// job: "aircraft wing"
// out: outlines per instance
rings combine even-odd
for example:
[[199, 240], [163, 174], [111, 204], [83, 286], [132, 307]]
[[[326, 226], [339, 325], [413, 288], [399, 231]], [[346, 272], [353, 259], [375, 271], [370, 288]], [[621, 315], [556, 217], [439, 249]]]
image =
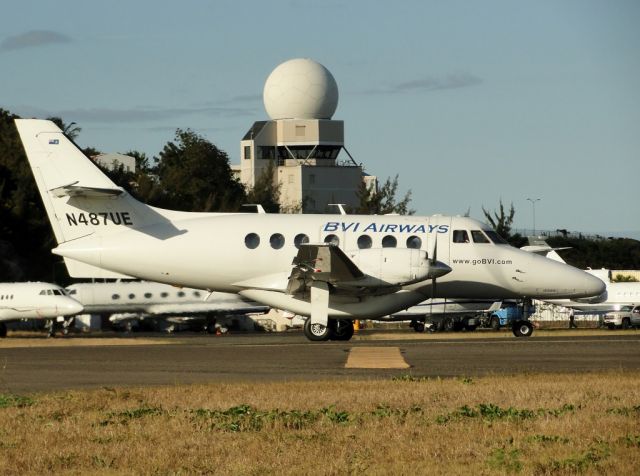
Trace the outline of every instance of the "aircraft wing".
[[156, 316], [165, 315], [178, 315], [206, 313], [241, 314], [256, 313], [265, 313], [269, 311], [270, 307], [254, 303], [246, 303], [240, 302], [230, 303], [217, 303], [204, 302], [200, 303], [192, 303], [158, 304], [146, 306], [145, 313]]
[[306, 292], [313, 282], [323, 282], [338, 288], [342, 286], [352, 286], [360, 280], [364, 279], [365, 275], [349, 258], [339, 247], [328, 244], [302, 244], [299, 249], [297, 255], [293, 261], [293, 269], [288, 279], [287, 293], [294, 295]]

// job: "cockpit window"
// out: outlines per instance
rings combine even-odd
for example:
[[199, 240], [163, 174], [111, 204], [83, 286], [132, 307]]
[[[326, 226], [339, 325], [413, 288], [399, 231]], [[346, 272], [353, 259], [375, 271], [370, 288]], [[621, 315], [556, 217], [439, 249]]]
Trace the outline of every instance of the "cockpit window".
[[54, 295], [64, 295], [60, 290], [54, 289], [53, 291]]
[[510, 244], [496, 232], [492, 230], [484, 230], [486, 235], [496, 244]]
[[473, 242], [476, 243], [490, 243], [489, 239], [479, 230], [473, 230], [471, 231]]
[[68, 295], [76, 295], [77, 293], [77, 289], [72, 289], [68, 290]]
[[453, 242], [456, 243], [468, 243], [470, 242], [468, 234], [466, 230], [454, 230], [453, 233]]

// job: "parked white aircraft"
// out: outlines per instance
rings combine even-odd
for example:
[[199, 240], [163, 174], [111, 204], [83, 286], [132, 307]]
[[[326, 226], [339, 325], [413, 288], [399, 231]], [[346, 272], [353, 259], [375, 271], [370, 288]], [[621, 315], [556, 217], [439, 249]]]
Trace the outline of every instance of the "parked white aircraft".
[[[587, 313], [600, 313], [610, 311], [619, 311], [623, 305], [633, 305], [640, 304], [640, 282], [611, 282], [610, 270], [606, 269], [601, 269], [597, 270], [587, 269], [586, 272], [602, 280], [605, 285], [604, 291], [599, 295], [591, 297], [568, 299], [545, 299], [547, 302]], [[526, 246], [521, 249], [540, 254], [558, 262], [567, 263], [556, 251], [568, 248], [553, 248], [544, 241], [540, 240], [531, 245]]]
[[113, 323], [130, 322], [141, 318], [168, 319], [179, 316], [198, 316], [198, 321], [203, 321], [203, 328], [211, 333], [215, 332], [216, 316], [235, 314], [262, 313], [269, 312], [269, 307], [246, 299], [236, 294], [215, 292], [211, 293], [197, 289], [181, 288], [161, 283], [144, 281], [117, 281], [115, 282], [98, 282], [76, 283], [66, 288], [69, 295], [83, 304], [85, 313], [94, 314], [108, 314]]
[[0, 283], [0, 337], [6, 337], [7, 333], [6, 323], [27, 319], [44, 319], [48, 320], [80, 313], [83, 309], [82, 305], [77, 301], [67, 296], [61, 287], [53, 284], [38, 282], [24, 282], [22, 283]]
[[[40, 120], [15, 121], [57, 240], [54, 253], [64, 257], [71, 277], [134, 277], [202, 289], [236, 293], [269, 306], [311, 317], [305, 323], [305, 334], [312, 340], [349, 337], [353, 319], [374, 318], [391, 314], [432, 297], [499, 298], [569, 298], [599, 295], [605, 290], [602, 281], [572, 267], [511, 247], [483, 223], [466, 217], [368, 216], [214, 213], [196, 213], [162, 210], [139, 202], [105, 176], [53, 122]], [[527, 320], [521, 325], [531, 327]]]

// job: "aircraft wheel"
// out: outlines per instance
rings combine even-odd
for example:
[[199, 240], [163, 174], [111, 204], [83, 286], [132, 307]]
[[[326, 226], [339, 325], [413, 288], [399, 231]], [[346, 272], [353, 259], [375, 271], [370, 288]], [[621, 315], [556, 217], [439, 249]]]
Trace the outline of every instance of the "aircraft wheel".
[[613, 330], [615, 329], [615, 325], [613, 324], [608, 324], [607, 327], [609, 330]]
[[412, 326], [415, 331], [416, 332], [421, 333], [425, 331], [425, 323], [420, 321], [414, 321], [412, 324]]
[[514, 323], [512, 327], [513, 334], [517, 337], [530, 337], [533, 332], [533, 326], [531, 322], [526, 320], [522, 320]]
[[62, 334], [66, 336], [69, 334], [69, 328], [65, 327], [63, 327], [61, 331]]
[[497, 331], [499, 331], [501, 327], [499, 319], [497, 317], [493, 317], [490, 322], [490, 326], [492, 330]]
[[624, 318], [622, 321], [622, 323], [621, 328], [625, 330], [630, 328], [630, 321], [628, 318]]
[[0, 323], [0, 338], [3, 338], [7, 336], [7, 328], [5, 323]]
[[330, 335], [330, 331], [329, 327], [316, 323], [312, 325], [310, 316], [305, 322], [303, 329], [305, 335], [309, 340], [314, 341], [325, 341], [329, 339]]
[[465, 324], [465, 330], [471, 332], [476, 330], [477, 326], [475, 325], [471, 325], [467, 324], [466, 326]]
[[351, 339], [354, 333], [353, 321], [341, 319], [329, 321], [330, 339], [340, 341], [347, 341]]

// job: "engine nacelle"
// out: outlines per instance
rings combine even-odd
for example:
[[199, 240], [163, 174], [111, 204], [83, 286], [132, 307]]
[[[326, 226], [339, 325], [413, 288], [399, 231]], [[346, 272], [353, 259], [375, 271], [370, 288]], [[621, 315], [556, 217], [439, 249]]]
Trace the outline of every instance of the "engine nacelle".
[[347, 256], [356, 264], [363, 273], [374, 279], [372, 285], [378, 280], [389, 285], [402, 285], [431, 279], [430, 270], [431, 266], [426, 252], [418, 249], [394, 248], [371, 248], [345, 252]]

